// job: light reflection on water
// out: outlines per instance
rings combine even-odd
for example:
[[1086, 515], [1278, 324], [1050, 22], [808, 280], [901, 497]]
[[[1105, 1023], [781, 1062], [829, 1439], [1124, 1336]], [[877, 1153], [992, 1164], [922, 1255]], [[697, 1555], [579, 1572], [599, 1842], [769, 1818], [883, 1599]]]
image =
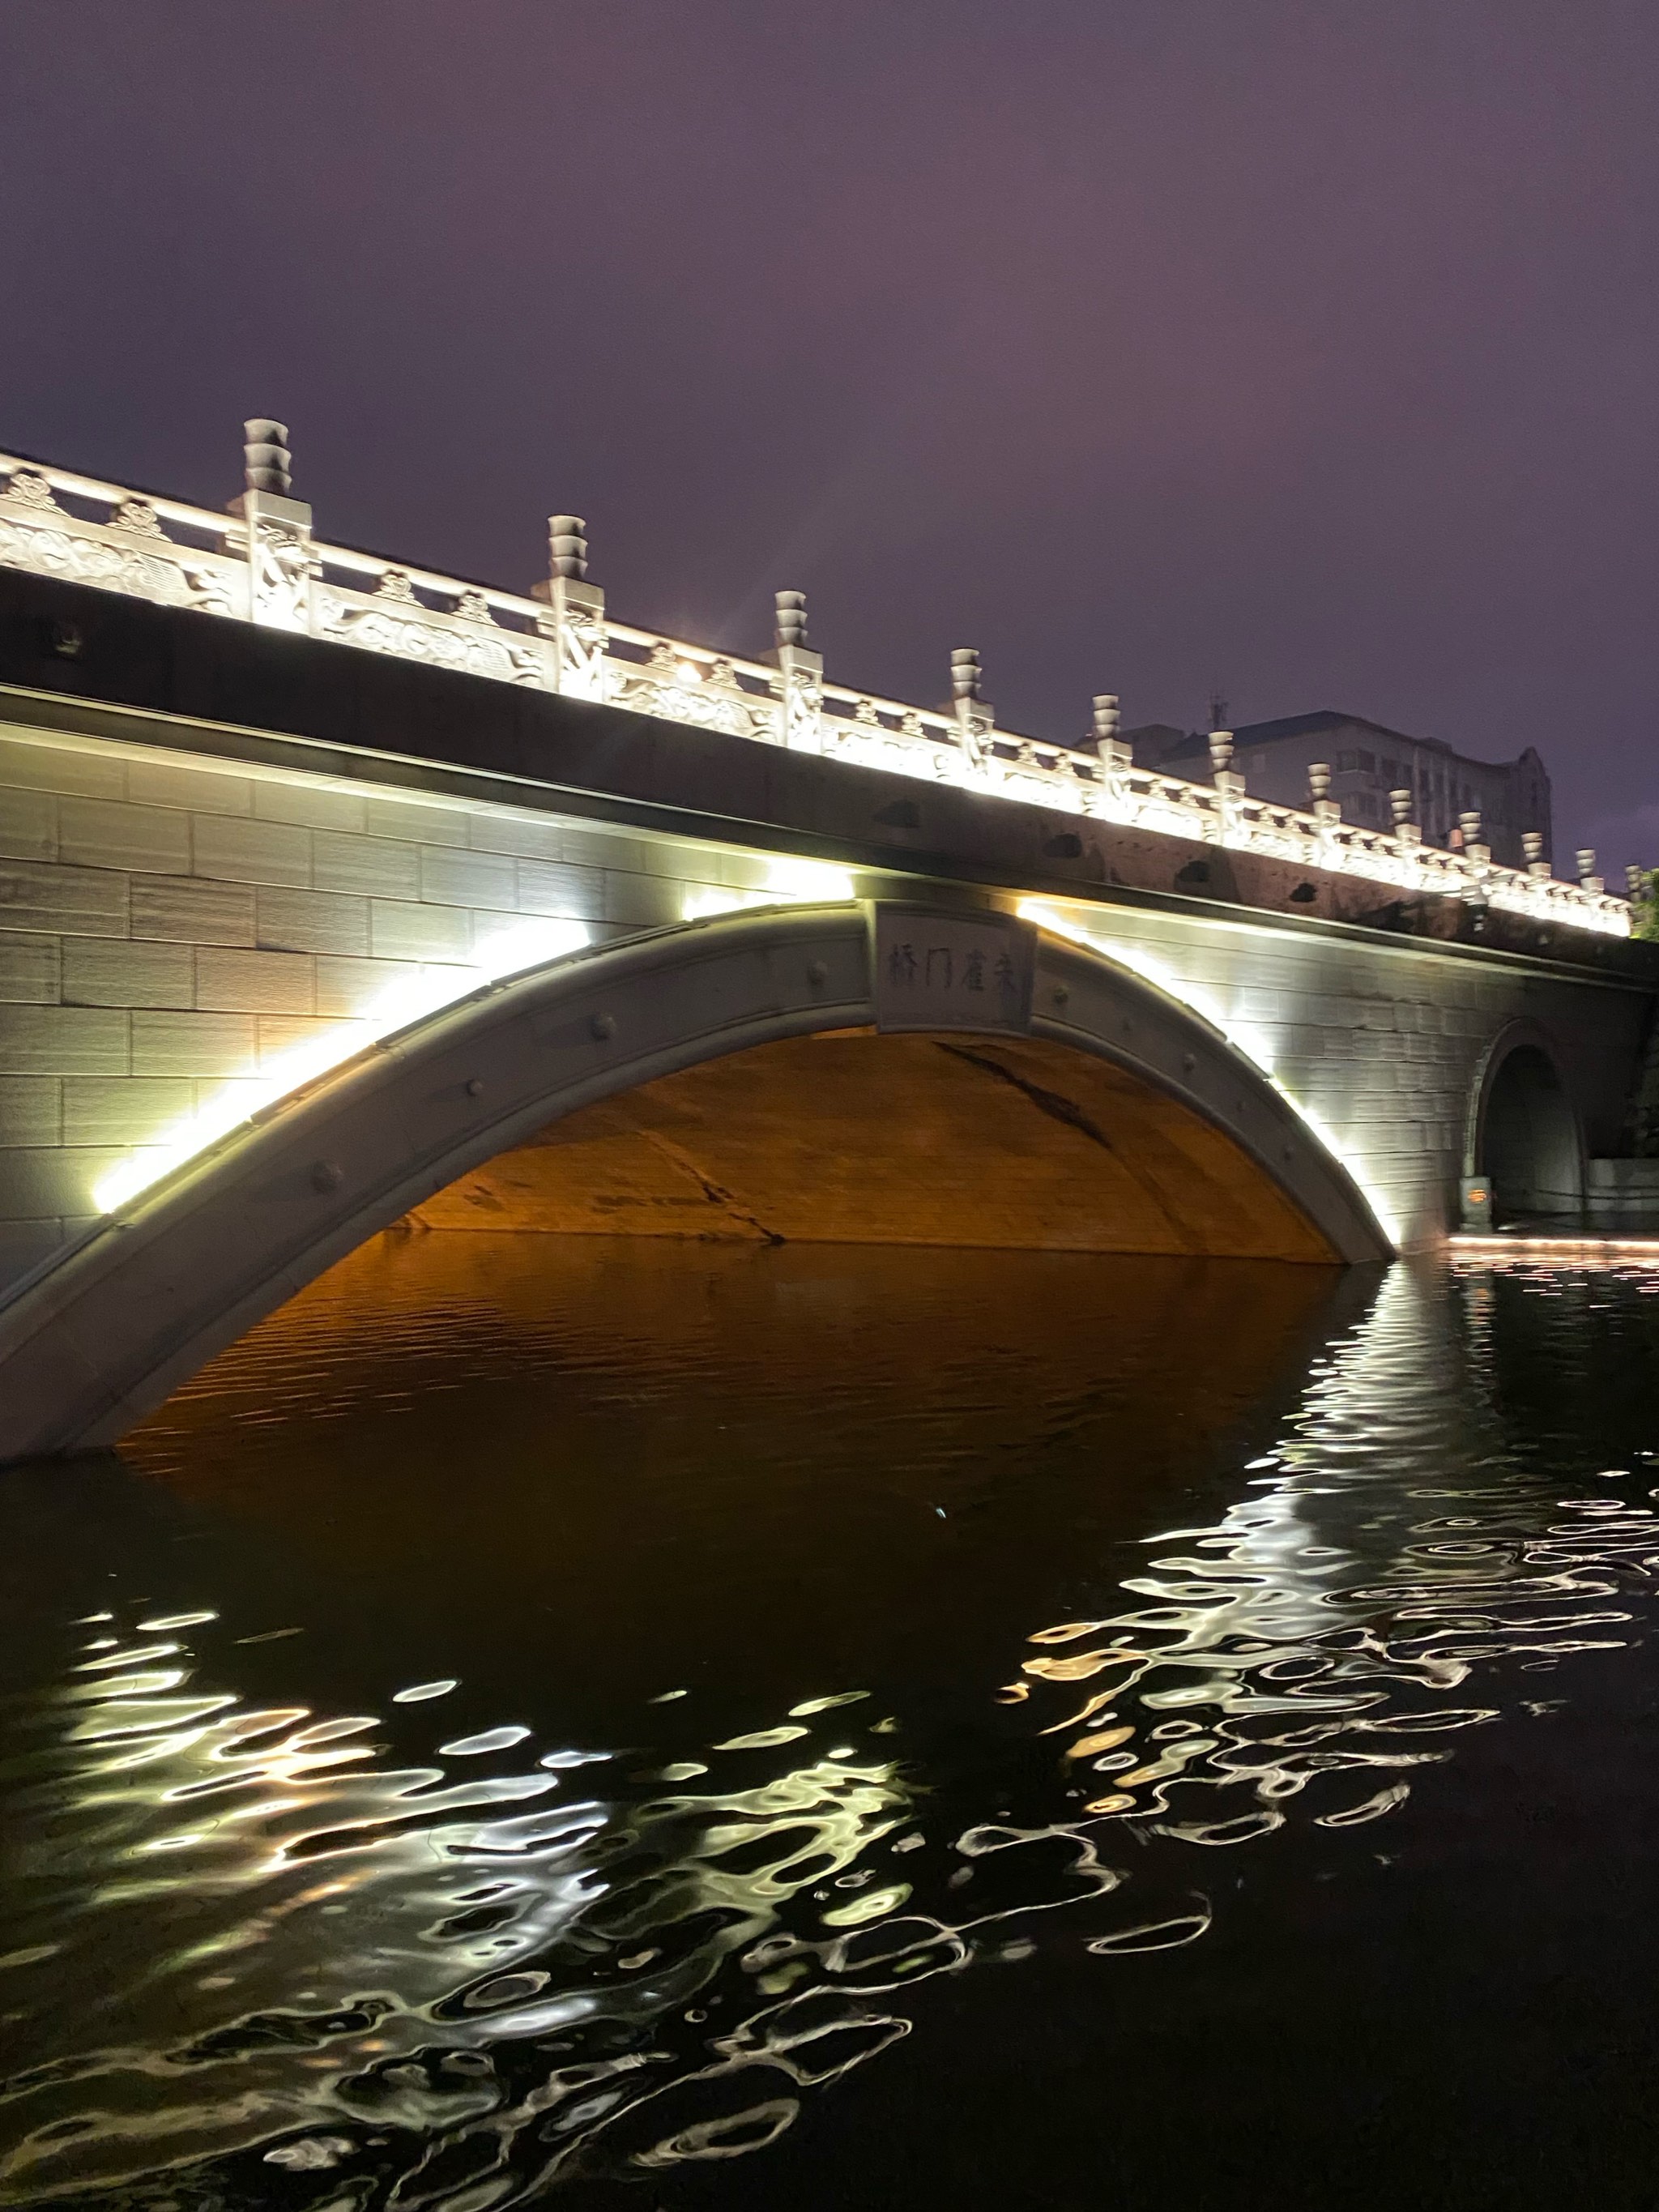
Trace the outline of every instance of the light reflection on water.
[[[994, 1961], [1038, 1977], [1056, 1948], [1097, 1961], [1188, 1946], [1249, 1901], [1231, 1879], [1242, 1845], [1329, 1855], [1434, 1786], [1466, 1731], [1559, 1704], [1577, 1656], [1640, 1641], [1659, 1536], [1643, 1468], [1589, 1466], [1612, 1389], [1652, 1340], [1651, 1279], [1395, 1268], [1370, 1304], [1308, 1271], [952, 1255], [718, 1256], [658, 1246], [552, 1257], [536, 1240], [441, 1239], [364, 1258], [159, 1417], [130, 1449], [189, 1522], [167, 1562], [115, 1476], [25, 1475], [28, 1540], [75, 1563], [12, 1601], [18, 1686], [8, 1718], [5, 2201], [162, 2206], [510, 2206], [601, 2176], [652, 2177], [763, 2151], [844, 2075], [927, 2026], [928, 1985]], [[333, 1563], [362, 1639], [348, 1651], [338, 1613], [276, 1621], [258, 1556], [284, 1543], [310, 1576]], [[532, 1531], [532, 1484], [568, 1478], [579, 1507]], [[57, 1589], [113, 1588], [68, 1626]], [[208, 1516], [216, 1588], [189, 1553]], [[552, 1627], [523, 1626], [544, 1589]]]

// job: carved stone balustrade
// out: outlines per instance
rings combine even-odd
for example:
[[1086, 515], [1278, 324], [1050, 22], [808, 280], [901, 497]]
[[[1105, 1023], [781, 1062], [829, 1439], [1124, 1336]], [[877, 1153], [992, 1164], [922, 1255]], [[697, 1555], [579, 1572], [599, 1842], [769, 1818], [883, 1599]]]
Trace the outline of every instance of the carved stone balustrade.
[[1116, 696], [1098, 695], [1087, 748], [1001, 730], [981, 695], [978, 653], [961, 647], [951, 656], [952, 699], [944, 710], [923, 709], [826, 682], [821, 656], [808, 647], [803, 595], [780, 592], [775, 645], [766, 657], [750, 660], [614, 622], [587, 572], [586, 525], [572, 515], [550, 518], [549, 578], [527, 595], [496, 590], [316, 539], [309, 506], [290, 496], [286, 430], [264, 417], [248, 423], [247, 487], [226, 514], [0, 453], [0, 564], [231, 619], [284, 628], [353, 647], [514, 684], [586, 697], [677, 723], [847, 760], [1143, 830], [1267, 854], [1411, 890], [1481, 899], [1496, 908], [1614, 935], [1629, 934], [1631, 910], [1583, 863], [1579, 883], [1555, 881], [1534, 857], [1527, 871], [1493, 866], [1477, 836], [1466, 854], [1431, 848], [1404, 818], [1389, 833], [1343, 823], [1325, 769], [1316, 771], [1306, 811], [1252, 799], [1224, 747], [1208, 785], [1135, 769], [1119, 735]]

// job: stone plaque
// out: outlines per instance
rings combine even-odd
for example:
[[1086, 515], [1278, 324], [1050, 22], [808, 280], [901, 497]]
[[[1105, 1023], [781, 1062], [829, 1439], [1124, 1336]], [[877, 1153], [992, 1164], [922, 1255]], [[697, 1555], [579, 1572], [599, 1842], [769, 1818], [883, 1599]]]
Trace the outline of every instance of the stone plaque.
[[874, 994], [878, 1030], [884, 1032], [944, 1030], [1025, 1031], [1030, 1030], [1036, 933], [1032, 925], [993, 910], [943, 910], [878, 902], [874, 908]]

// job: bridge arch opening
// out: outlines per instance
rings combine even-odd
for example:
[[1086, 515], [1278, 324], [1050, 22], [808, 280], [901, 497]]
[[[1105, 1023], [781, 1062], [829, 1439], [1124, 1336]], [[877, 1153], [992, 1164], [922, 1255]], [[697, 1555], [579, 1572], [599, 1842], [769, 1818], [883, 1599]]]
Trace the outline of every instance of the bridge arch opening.
[[1053, 1038], [959, 1032], [883, 1034], [868, 1026], [774, 1040], [678, 1070], [564, 1115], [444, 1188], [405, 1218], [420, 1230], [634, 1235], [714, 1242], [952, 1246], [1331, 1262], [1337, 1257], [1325, 1235], [1230, 1135], [1139, 1073]]
[[[1025, 963], [1026, 991], [1000, 1020], [939, 1028], [885, 1012], [872, 933], [894, 909], [848, 905], [758, 910], [653, 933], [485, 986], [318, 1079], [141, 1193], [0, 1306], [0, 1461], [111, 1444], [210, 1358], [370, 1237], [401, 1220], [505, 1188], [499, 1161], [544, 1152], [567, 1170], [558, 1203], [586, 1206], [591, 1227], [627, 1226], [623, 1199], [690, 1194], [704, 1228], [813, 1239], [847, 1238], [855, 1199], [865, 1237], [878, 1218], [891, 1241], [999, 1243], [1348, 1262], [1387, 1258], [1389, 1243], [1350, 1175], [1255, 1065], [1190, 1010], [1125, 967], [1002, 915], [940, 915], [933, 930], [1001, 931]], [[729, 1169], [701, 1174], [703, 1134], [712, 1130]], [[586, 1180], [568, 1172], [586, 1149]], [[527, 1185], [512, 1200], [534, 1211]]]
[[1487, 1067], [1479, 1112], [1474, 1171], [1488, 1177], [1492, 1185], [1494, 1218], [1500, 1223], [1530, 1218], [1578, 1214], [1583, 1204], [1583, 1145], [1577, 1115], [1554, 1059], [1540, 1036], [1518, 1032], [1495, 1052]]

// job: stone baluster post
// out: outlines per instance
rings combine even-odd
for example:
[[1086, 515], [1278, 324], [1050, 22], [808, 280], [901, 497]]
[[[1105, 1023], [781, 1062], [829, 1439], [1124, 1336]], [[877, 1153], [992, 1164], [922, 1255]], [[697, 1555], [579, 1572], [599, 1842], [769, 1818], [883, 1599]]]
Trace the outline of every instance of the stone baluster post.
[[261, 625], [307, 633], [312, 626], [312, 584], [315, 564], [312, 539], [313, 508], [291, 496], [291, 458], [287, 426], [270, 418], [252, 418], [245, 422], [245, 489], [228, 509], [242, 526], [226, 533], [226, 551], [243, 555], [248, 566], [248, 619]]
[[1213, 728], [1208, 733], [1207, 741], [1212, 766], [1212, 781], [1217, 793], [1223, 834], [1226, 835], [1235, 826], [1246, 787], [1245, 775], [1231, 766], [1234, 755], [1234, 735], [1230, 730]]
[[1522, 833], [1523, 854], [1528, 876], [1540, 881], [1549, 880], [1552, 873], [1550, 863], [1543, 857], [1544, 836], [1540, 831], [1531, 830]]
[[269, 418], [254, 418], [245, 422], [245, 489], [277, 495], [286, 498], [292, 495], [291, 453], [288, 447], [289, 427]]
[[1131, 748], [1121, 740], [1119, 695], [1096, 695], [1092, 701], [1092, 739], [1097, 755], [1110, 774], [1120, 772], [1130, 765]]
[[567, 514], [549, 518], [550, 573], [547, 580], [532, 586], [532, 596], [546, 604], [550, 613], [541, 618], [542, 635], [550, 642], [549, 688], [568, 696], [602, 702], [606, 695], [605, 596], [602, 588], [587, 581], [587, 545], [585, 520]]
[[1389, 794], [1394, 839], [1401, 850], [1404, 868], [1403, 880], [1408, 886], [1420, 884], [1422, 878], [1421, 849], [1423, 839], [1422, 826], [1413, 819], [1413, 792], [1408, 786], [1392, 789]]
[[1308, 770], [1310, 798], [1310, 811], [1322, 824], [1336, 824], [1341, 822], [1341, 805], [1329, 797], [1332, 771], [1328, 763], [1310, 763]]
[[951, 653], [952, 696], [949, 709], [957, 722], [959, 744], [975, 766], [983, 763], [991, 731], [994, 726], [994, 711], [982, 697], [980, 657], [976, 648], [958, 648]]
[[1405, 783], [1389, 793], [1389, 813], [1394, 820], [1394, 842], [1401, 850], [1401, 879], [1408, 888], [1422, 884], [1422, 823], [1413, 820], [1413, 798], [1409, 783]]
[[816, 753], [823, 751], [823, 657], [807, 645], [805, 594], [795, 590], [775, 592], [775, 645], [768, 658], [778, 670], [779, 740], [788, 749]]
[[1462, 834], [1462, 854], [1473, 867], [1483, 867], [1491, 862], [1491, 848], [1483, 841], [1481, 816], [1478, 808], [1460, 812], [1459, 825]]
[[1332, 773], [1329, 763], [1316, 761], [1308, 766], [1310, 810], [1317, 823], [1318, 854], [1316, 865], [1340, 868], [1341, 862], [1338, 834], [1342, 818], [1340, 803], [1329, 797]]
[[1601, 894], [1605, 890], [1604, 879], [1596, 873], [1596, 854], [1594, 848], [1581, 848], [1575, 854], [1579, 883], [1585, 891], [1596, 895]]
[[[1121, 738], [1120, 706], [1118, 695], [1096, 695], [1092, 701], [1092, 741], [1100, 766], [1104, 788], [1120, 805], [1127, 801], [1127, 794], [1124, 781], [1133, 760], [1132, 747]], [[1099, 782], [1095, 787], [1097, 796], [1103, 786]]]

